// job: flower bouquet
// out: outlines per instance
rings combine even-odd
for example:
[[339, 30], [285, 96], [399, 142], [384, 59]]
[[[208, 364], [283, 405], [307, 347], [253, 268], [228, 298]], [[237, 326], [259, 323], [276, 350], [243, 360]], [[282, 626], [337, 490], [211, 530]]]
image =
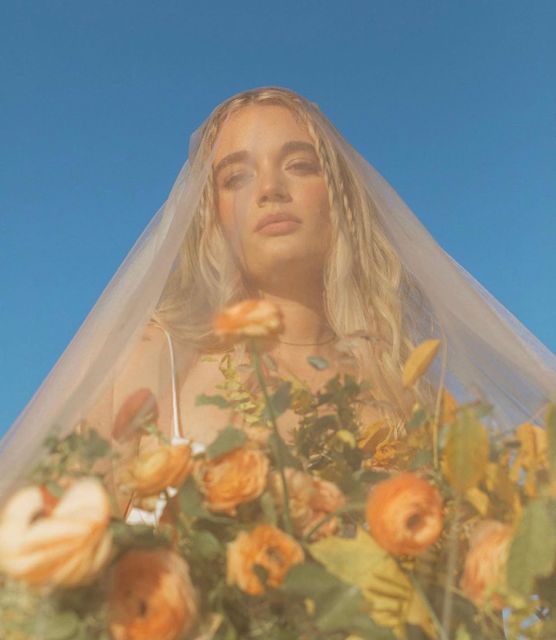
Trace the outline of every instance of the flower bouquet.
[[[138, 431], [149, 434], [154, 444], [119, 469], [115, 482], [137, 508], [156, 514], [153, 527], [112, 515], [110, 478], [98, 471], [99, 463], [117, 455], [89, 424], [68, 435], [48, 438], [45, 455], [29, 477], [28, 484], [13, 494], [3, 507], [0, 523], [0, 637], [10, 640], [180, 640], [415, 639], [556, 638], [556, 406], [546, 407], [544, 426], [532, 419], [506, 434], [488, 427], [491, 408], [480, 402], [458, 405], [441, 384], [433, 407], [415, 406], [400, 438], [383, 419], [366, 425], [357, 416], [366, 386], [349, 375], [333, 375], [319, 391], [266, 376], [256, 341], [282, 331], [281, 312], [265, 301], [247, 301], [225, 311], [214, 323], [217, 333], [245, 342], [251, 353], [252, 372], [258, 382], [257, 391], [245, 388], [228, 359], [220, 395], [198, 397], [198, 402], [243, 412], [247, 428], [226, 427], [204, 451], [195, 453], [189, 444], [171, 445], [156, 427], [156, 401], [148, 390], [140, 390], [126, 401], [114, 427], [120, 433]], [[403, 383], [411, 388], [426, 371], [442, 346], [436, 339], [418, 345], [405, 364]], [[286, 445], [277, 427], [284, 412], [293, 410], [299, 422], [291, 445]], [[312, 365], [323, 370], [329, 365], [321, 358], [312, 358]]]

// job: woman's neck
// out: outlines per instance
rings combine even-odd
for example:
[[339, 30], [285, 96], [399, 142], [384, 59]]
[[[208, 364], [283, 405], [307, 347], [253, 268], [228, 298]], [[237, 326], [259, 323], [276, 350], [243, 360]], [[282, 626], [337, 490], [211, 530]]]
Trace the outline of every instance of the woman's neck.
[[306, 291], [301, 295], [293, 290], [288, 296], [279, 293], [260, 290], [261, 296], [275, 304], [282, 310], [284, 318], [284, 332], [277, 338], [280, 343], [301, 347], [305, 346], [310, 347], [319, 345], [329, 341], [335, 336], [326, 319], [322, 297], [322, 289]]

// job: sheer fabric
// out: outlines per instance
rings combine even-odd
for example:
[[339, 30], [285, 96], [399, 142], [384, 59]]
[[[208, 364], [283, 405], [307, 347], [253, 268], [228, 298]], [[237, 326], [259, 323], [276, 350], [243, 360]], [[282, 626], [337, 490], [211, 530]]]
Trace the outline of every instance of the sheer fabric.
[[[214, 117], [193, 134], [190, 145], [190, 157], [181, 170], [168, 197], [127, 256], [64, 353], [2, 441], [0, 456], [2, 461], [1, 494], [5, 494], [21, 474], [40, 456], [42, 442], [54, 427], [65, 434], [83, 420], [92, 418], [100, 432], [109, 434], [114, 418], [126, 394], [142, 386], [156, 386], [162, 419], [167, 421], [173, 404], [167, 362], [169, 354], [165, 340], [145, 341], [145, 330], [160, 305], [166, 305], [164, 294], [169, 277], [179, 268], [178, 254], [185, 252], [187, 235], [201, 234], [203, 226], [192, 224], [202, 211], [212, 167], [215, 137], [210, 148], [206, 148], [207, 126], [215, 126]], [[367, 197], [366, 211], [353, 225], [371, 225], [384, 234], [401, 263], [400, 312], [413, 344], [430, 337], [442, 338], [445, 345], [446, 386], [459, 398], [482, 398], [494, 405], [497, 425], [507, 430], [537, 414], [556, 393], [555, 357], [524, 326], [441, 248], [382, 176], [344, 140], [311, 102], [303, 107], [310, 116], [312, 135], [324, 138], [342, 162], [330, 178], [349, 191], [350, 182], [358, 182], [363, 192], [351, 197], [350, 207], [359, 206], [358, 198]], [[212, 314], [239, 295], [230, 282], [216, 283], [221, 288], [214, 300], [203, 300], [202, 282], [195, 283], [189, 278], [189, 291], [183, 293], [183, 314], [194, 313], [196, 323], [204, 311], [207, 327]], [[178, 335], [180, 346], [178, 369], [185, 373], [204, 348], [201, 340], [185, 340]], [[370, 247], [361, 246], [368, 236], [355, 229], [348, 241], [370, 260], [376, 259]], [[351, 263], [344, 279], [360, 277], [361, 268]], [[352, 324], [351, 331], [373, 333], [368, 326]], [[254, 141], [265, 137], [262, 125], [252, 131]], [[339, 339], [344, 338], [348, 322], [335, 330]], [[433, 382], [438, 381], [440, 371], [438, 366], [428, 374]], [[337, 236], [350, 234], [341, 224]], [[219, 124], [226, 120], [221, 107]], [[292, 104], [302, 105], [294, 94]], [[341, 201], [331, 205], [342, 210]], [[166, 324], [171, 333], [177, 325]], [[218, 273], [209, 275], [218, 281]]]
[[[276, 390], [284, 380], [304, 398], [302, 391], [315, 394], [336, 374], [349, 374], [366, 389], [356, 415], [347, 417], [363, 427], [382, 421], [397, 442], [407, 437], [417, 405], [438, 413], [440, 392], [445, 388], [458, 403], [478, 401], [493, 408], [484, 421], [490, 432], [508, 433], [523, 423], [541, 424], [547, 404], [556, 400], [556, 358], [503, 306], [439, 246], [390, 185], [333, 127], [316, 105], [288, 90], [270, 87], [241, 93], [220, 105], [191, 137], [188, 159], [180, 171], [168, 197], [135, 244], [63, 354], [0, 444], [0, 496], [4, 500], [28, 481], [26, 475], [43, 456], [45, 439], [93, 427], [112, 444], [119, 457], [98, 464], [94, 471], [105, 474], [116, 514], [130, 523], [156, 524], [171, 493], [146, 507], [120, 488], [118, 472], [153, 445], [153, 435], [132, 428], [136, 414], [146, 411], [172, 445], [192, 444], [194, 453], [205, 450], [228, 425], [248, 432], [269, 418], [268, 407], [261, 400], [262, 385], [248, 348], [218, 336], [213, 319], [226, 308], [247, 299], [269, 300], [283, 306], [285, 333], [260, 340], [262, 374]], [[440, 339], [440, 354], [415, 385], [404, 384], [404, 363], [418, 344]], [[294, 439], [301, 415], [290, 408], [277, 420], [286, 445]], [[444, 606], [445, 629], [450, 625], [450, 604]], [[223, 394], [231, 401], [213, 400]]]

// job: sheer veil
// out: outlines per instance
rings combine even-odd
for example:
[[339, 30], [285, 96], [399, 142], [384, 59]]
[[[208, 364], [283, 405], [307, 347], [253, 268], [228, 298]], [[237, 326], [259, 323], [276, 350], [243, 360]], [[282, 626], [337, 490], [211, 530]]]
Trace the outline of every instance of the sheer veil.
[[[361, 256], [371, 247], [364, 247], [368, 234], [356, 231], [366, 215], [374, 217], [370, 232], [381, 233], [397, 255], [402, 269], [399, 288], [402, 316], [413, 345], [429, 338], [440, 338], [445, 348], [442, 359], [429, 372], [430, 385], [436, 385], [443, 376], [444, 384], [459, 400], [480, 398], [496, 407], [491, 426], [508, 430], [527, 420], [534, 420], [550, 400], [556, 400], [556, 358], [523, 325], [437, 244], [428, 232], [383, 177], [343, 139], [315, 105], [285, 90], [267, 88], [250, 92], [291, 100], [308, 114], [313, 134], [323, 141], [324, 151], [334, 149], [339, 161], [328, 168], [338, 179], [335, 188], [356, 183], [359, 189], [345, 208], [355, 210], [361, 198], [366, 199], [366, 209], [359, 207], [359, 218], [347, 219], [355, 230], [352, 240]], [[119, 405], [110, 392], [135, 350], [147, 325], [165, 299], [169, 280], [180, 266], [179, 260], [187, 234], [202, 232], [203, 225], [194, 226], [195, 220], [207, 207], [207, 185], [211, 175], [214, 115], [191, 137], [190, 156], [179, 173], [169, 195], [129, 253], [61, 357], [2, 441], [0, 452], [1, 475], [0, 494], [4, 495], [41, 454], [42, 442], [56, 427], [63, 435], [89, 416], [102, 398], [110, 397], [104, 417], [108, 433]], [[197, 313], [198, 303], [183, 299], [183, 313]], [[221, 120], [227, 116], [222, 105], [216, 115]], [[245, 94], [230, 100], [247, 99]]]

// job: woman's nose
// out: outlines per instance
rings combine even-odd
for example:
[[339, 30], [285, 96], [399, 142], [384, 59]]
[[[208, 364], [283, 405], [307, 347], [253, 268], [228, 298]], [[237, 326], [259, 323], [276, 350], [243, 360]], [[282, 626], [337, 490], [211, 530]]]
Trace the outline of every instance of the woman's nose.
[[284, 180], [279, 171], [273, 170], [268, 170], [260, 174], [257, 198], [257, 203], [261, 206], [268, 202], [283, 202], [292, 200]]

